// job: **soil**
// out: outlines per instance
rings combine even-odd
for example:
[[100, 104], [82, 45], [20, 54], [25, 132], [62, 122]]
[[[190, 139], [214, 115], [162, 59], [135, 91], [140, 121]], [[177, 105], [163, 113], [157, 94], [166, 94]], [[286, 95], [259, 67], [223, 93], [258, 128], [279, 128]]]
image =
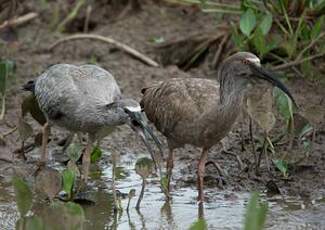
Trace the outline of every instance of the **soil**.
[[[110, 71], [116, 79], [126, 97], [131, 97], [139, 100], [141, 96], [141, 88], [156, 81], [167, 80], [172, 77], [179, 76], [214, 77], [213, 72], [209, 67], [209, 58], [200, 66], [191, 69], [185, 73], [176, 66], [150, 67], [136, 59], [110, 45], [94, 41], [85, 40], [68, 42], [60, 45], [52, 52], [48, 52], [47, 48], [54, 42], [67, 35], [69, 31], [65, 33], [52, 32], [48, 27], [52, 19], [50, 6], [45, 10], [33, 3], [28, 3], [21, 9], [40, 12], [39, 17], [32, 21], [11, 31], [6, 32], [8, 40], [4, 48], [0, 52], [2, 58], [8, 58], [16, 61], [16, 83], [11, 86], [7, 98], [7, 108], [5, 120], [0, 122], [0, 133], [4, 133], [17, 123], [20, 115], [22, 98], [26, 97], [28, 93], [21, 91], [21, 85], [27, 81], [35, 78], [50, 65], [61, 63], [81, 64], [90, 62], [95, 63]], [[261, 175], [256, 177], [251, 166], [253, 162], [253, 155], [250, 148], [248, 130], [248, 119], [239, 119], [233, 130], [229, 135], [227, 141], [228, 149], [240, 156], [245, 164], [249, 166], [249, 170], [240, 171], [234, 157], [221, 153], [221, 146], [216, 146], [209, 152], [209, 161], [218, 162], [229, 175], [224, 181], [217, 177], [217, 170], [212, 166], [207, 166], [206, 184], [210, 187], [235, 191], [265, 190], [267, 182], [273, 181], [283, 194], [289, 194], [305, 198], [323, 196], [325, 192], [325, 92], [322, 86], [294, 76], [287, 84], [300, 107], [300, 112], [311, 121], [317, 131], [312, 150], [307, 158], [289, 172], [289, 178], [284, 179], [274, 166], [269, 174], [264, 159], [261, 166]], [[99, 4], [93, 11], [91, 19], [91, 33], [108, 36], [130, 46], [154, 59], [159, 61], [159, 54], [152, 39], [159, 38], [169, 41], [187, 37], [193, 34], [202, 34], [217, 30], [217, 23], [213, 15], [204, 14], [194, 8], [179, 7], [146, 1], [138, 11], [127, 11], [123, 17], [118, 17], [107, 4], [105, 8]], [[194, 186], [196, 179], [196, 161], [199, 156], [199, 149], [188, 146], [177, 151], [176, 157], [177, 167], [174, 178], [174, 183], [177, 188], [185, 186]], [[141, 142], [128, 127], [121, 127], [102, 142], [102, 148], [121, 154], [129, 152], [136, 155], [147, 152]], [[28, 162], [24, 162], [13, 152], [21, 146], [18, 131], [5, 138], [5, 145], [0, 146], [0, 167], [3, 181], [9, 181], [7, 176], [13, 173], [7, 166], [20, 167], [26, 169], [35, 164], [34, 160], [27, 154]], [[52, 134], [52, 142], [51, 146], [55, 146], [62, 137], [66, 135], [66, 131], [55, 129]], [[303, 151], [295, 145], [292, 151], [288, 152], [290, 156], [297, 159], [301, 157]], [[284, 128], [283, 122], [278, 121], [273, 134], [280, 133]], [[279, 155], [288, 150], [286, 145], [276, 146], [276, 150]], [[42, 128], [29, 117], [27, 121], [33, 124], [35, 134]], [[243, 129], [245, 144], [245, 151], [241, 150], [241, 129]], [[30, 138], [25, 144], [32, 143], [34, 139]], [[256, 126], [256, 135], [260, 132]], [[163, 146], [167, 149], [165, 140]]]

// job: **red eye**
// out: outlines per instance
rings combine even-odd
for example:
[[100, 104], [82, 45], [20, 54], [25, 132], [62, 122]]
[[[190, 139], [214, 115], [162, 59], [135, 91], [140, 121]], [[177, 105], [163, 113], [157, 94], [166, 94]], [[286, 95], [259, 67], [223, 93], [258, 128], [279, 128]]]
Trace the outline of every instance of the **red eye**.
[[244, 59], [243, 58], [242, 63], [247, 65], [250, 64], [250, 61], [246, 60], [248, 59]]

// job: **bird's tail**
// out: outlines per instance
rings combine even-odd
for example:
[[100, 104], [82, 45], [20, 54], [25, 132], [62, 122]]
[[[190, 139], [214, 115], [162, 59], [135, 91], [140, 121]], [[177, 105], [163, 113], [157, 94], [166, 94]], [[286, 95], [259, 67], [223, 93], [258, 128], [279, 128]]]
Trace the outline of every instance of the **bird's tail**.
[[26, 91], [32, 91], [30, 92], [34, 93], [35, 87], [35, 80], [31, 80], [27, 82], [27, 83], [22, 86], [22, 89]]

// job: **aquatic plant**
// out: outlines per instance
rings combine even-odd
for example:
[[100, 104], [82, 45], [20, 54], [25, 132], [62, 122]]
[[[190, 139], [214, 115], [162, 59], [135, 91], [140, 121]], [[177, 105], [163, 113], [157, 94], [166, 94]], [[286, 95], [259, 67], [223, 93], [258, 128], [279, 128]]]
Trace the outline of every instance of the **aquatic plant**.
[[136, 205], [136, 209], [140, 209], [140, 205], [143, 198], [145, 186], [146, 186], [146, 179], [149, 175], [153, 173], [154, 169], [154, 163], [150, 158], [144, 157], [139, 159], [138, 159], [135, 165], [135, 170], [138, 175], [141, 176], [142, 180], [142, 186], [140, 194]]

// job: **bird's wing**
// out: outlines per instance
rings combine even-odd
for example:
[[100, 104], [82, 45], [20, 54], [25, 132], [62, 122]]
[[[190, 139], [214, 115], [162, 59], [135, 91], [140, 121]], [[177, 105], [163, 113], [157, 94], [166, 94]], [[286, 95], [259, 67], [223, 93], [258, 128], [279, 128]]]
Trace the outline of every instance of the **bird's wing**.
[[198, 78], [175, 78], [166, 81], [157, 83], [149, 87], [142, 90], [143, 96], [141, 103], [141, 105], [149, 120], [153, 122], [159, 131], [160, 130], [163, 134], [167, 135], [172, 132], [177, 125], [184, 123], [193, 124], [203, 114], [209, 111], [214, 104], [218, 102], [219, 96], [219, 85], [216, 81]]
[[121, 92], [113, 76], [107, 71], [95, 65], [84, 65], [79, 67], [74, 65], [64, 64], [58, 64], [51, 67], [37, 79], [35, 86], [35, 94], [42, 110], [52, 117], [56, 117], [63, 113], [68, 114], [66, 115], [85, 112], [94, 112], [97, 106], [108, 104], [121, 97]]

